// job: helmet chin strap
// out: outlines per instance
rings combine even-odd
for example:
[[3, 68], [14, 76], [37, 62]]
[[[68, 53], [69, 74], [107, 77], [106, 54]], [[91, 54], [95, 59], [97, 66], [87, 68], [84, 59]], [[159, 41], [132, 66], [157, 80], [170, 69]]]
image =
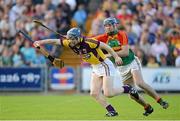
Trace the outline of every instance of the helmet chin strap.
[[109, 32], [106, 34], [110, 35], [114, 35], [118, 33], [118, 31], [116, 30]]
[[78, 43], [73, 46], [74, 47], [79, 45], [83, 40], [83, 38], [81, 37], [77, 37], [77, 39]]
[[114, 35], [118, 33], [118, 31], [115, 26], [114, 24], [113, 27], [114, 30], [113, 31], [106, 33], [111, 36], [112, 35]]

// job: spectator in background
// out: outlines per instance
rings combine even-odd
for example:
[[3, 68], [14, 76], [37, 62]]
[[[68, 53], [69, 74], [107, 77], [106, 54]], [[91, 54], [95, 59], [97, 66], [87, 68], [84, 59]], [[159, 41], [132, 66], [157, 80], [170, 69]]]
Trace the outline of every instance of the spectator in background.
[[24, 46], [24, 38], [21, 37], [20, 34], [17, 34], [15, 37], [15, 45], [16, 45], [20, 48]]
[[1, 40], [0, 43], [0, 55], [1, 55], [3, 50], [5, 46], [1, 43]]
[[104, 11], [108, 11], [111, 13], [109, 14], [115, 15], [118, 9], [118, 4], [116, 0], [104, 0], [103, 4], [102, 5], [102, 10]]
[[90, 13], [95, 14], [99, 8], [102, 3], [102, 0], [90, 0], [88, 5], [88, 9]]
[[177, 49], [174, 49], [173, 55], [176, 57], [175, 61], [175, 65], [176, 67], [180, 67], [180, 50], [176, 48]]
[[41, 54], [37, 49], [36, 51], [36, 58], [33, 60], [32, 65], [34, 67], [46, 67], [47, 63], [46, 65], [46, 60], [45, 56]]
[[173, 46], [174, 45], [176, 48], [180, 49], [180, 27], [176, 26], [176, 27], [170, 30], [168, 34], [169, 40]]
[[163, 3], [159, 2], [157, 5], [157, 10], [155, 16], [158, 21], [162, 20], [161, 21], [162, 23], [163, 19], [166, 19], [167, 18], [165, 14], [164, 15], [163, 7]]
[[91, 29], [89, 34], [90, 36], [94, 36], [100, 34], [102, 34], [104, 32], [103, 25], [103, 19], [108, 16], [106, 16], [107, 14], [108, 13], [105, 13], [109, 11], [104, 11], [100, 10], [97, 12], [97, 15], [93, 21], [92, 22]]
[[[149, 33], [154, 34], [156, 34], [157, 30], [159, 26], [154, 20], [153, 16], [152, 16], [148, 14], [145, 16], [145, 21], [144, 25], [145, 23], [149, 30]], [[152, 41], [151, 43], [153, 43]]]
[[0, 58], [1, 58], [2, 64], [4, 67], [8, 67], [12, 66], [12, 59], [11, 58], [12, 54], [12, 50], [10, 49], [7, 48], [9, 47], [5, 47], [2, 52], [2, 54]]
[[134, 14], [138, 14], [137, 15], [138, 22], [142, 22], [140, 23], [144, 22], [145, 16], [144, 12], [143, 11], [143, 5], [144, 7], [143, 3], [138, 3], [137, 5], [136, 3], [135, 9], [134, 13], [135, 12]]
[[180, 26], [180, 13], [179, 15], [180, 11], [180, 6], [178, 7], [176, 7], [174, 11], [172, 16], [174, 20], [174, 22], [176, 26]]
[[84, 26], [85, 28], [85, 23], [87, 18], [87, 14], [85, 8], [83, 4], [79, 4], [81, 5], [78, 5], [78, 9], [74, 14], [73, 18], [76, 22], [78, 27], [81, 28], [82, 31], [86, 31], [85, 30]]
[[121, 21], [124, 26], [126, 22], [130, 22], [133, 16], [132, 17], [132, 13], [130, 9], [128, 8], [127, 3], [123, 2], [125, 3], [121, 3], [120, 9], [118, 9], [116, 14], [117, 18], [121, 20]]
[[27, 32], [33, 31], [31, 30], [35, 27], [35, 23], [31, 21], [33, 21], [34, 20], [30, 17], [27, 17], [25, 23], [24, 27]]
[[156, 38], [155, 44], [154, 42], [152, 45], [150, 51], [153, 56], [156, 57], [156, 58], [159, 63], [160, 59], [160, 54], [164, 54], [166, 57], [168, 54], [168, 49], [166, 43], [162, 40], [161, 35], [157, 35]]
[[156, 60], [156, 59], [153, 55], [149, 55], [147, 61], [148, 59], [147, 66], [147, 67], [154, 68], [160, 67], [159, 66], [159, 65]]
[[26, 8], [25, 15], [29, 17], [26, 18], [31, 18], [31, 20], [34, 13], [34, 9], [35, 5], [33, 3], [34, 0], [25, 0], [24, 3], [24, 4]]
[[70, 22], [71, 24], [70, 20], [63, 16], [63, 14], [61, 8], [57, 8], [55, 11], [55, 19], [56, 23], [57, 31], [62, 34], [66, 34], [67, 30], [68, 31], [70, 27]]
[[58, 6], [57, 7], [61, 9], [63, 17], [67, 18], [65, 19], [70, 19], [71, 21], [71, 17], [72, 17], [70, 5], [67, 3], [66, 4], [66, 0], [62, 0]]
[[21, 54], [22, 53], [25, 60], [25, 64], [31, 66], [32, 62], [34, 61], [36, 57], [36, 53], [35, 48], [34, 48], [30, 46], [30, 43], [27, 39], [24, 43], [24, 45], [20, 50]]
[[[138, 20], [138, 18], [136, 18], [132, 20], [132, 32], [136, 34], [138, 40], [140, 37], [142, 32], [142, 28], [139, 23]], [[136, 15], [133, 17], [138, 17]]]
[[143, 51], [143, 49], [142, 51], [139, 47], [136, 51], [135, 55], [136, 53], [136, 55], [139, 59], [142, 65], [145, 66], [147, 64], [147, 60], [146, 56]]
[[[36, 26], [37, 27], [33, 27], [30, 32], [30, 33], [32, 40], [35, 40], [33, 41], [38, 40], [46, 35], [44, 33], [42, 30], [37, 30], [41, 27]], [[42, 29], [43, 28], [41, 28], [41, 29]]]
[[54, 11], [50, 10], [49, 10], [45, 12], [44, 20], [44, 24], [50, 28], [56, 31], [57, 27], [56, 29], [56, 21], [54, 15]]
[[168, 61], [167, 60], [166, 56], [164, 54], [160, 54], [160, 58], [159, 65], [162, 67], [166, 67], [170, 65]]
[[10, 28], [9, 24], [5, 21], [2, 20], [0, 23], [1, 36], [0, 37], [0, 43], [4, 45], [9, 47], [14, 43], [14, 39], [13, 36], [10, 35]]
[[25, 30], [25, 21], [21, 19], [17, 19], [15, 22], [15, 25], [16, 31], [21, 30]]
[[76, 1], [78, 0], [61, 0], [61, 2], [64, 1], [70, 6], [70, 10], [73, 11], [74, 11], [77, 6], [77, 2]]
[[3, 29], [3, 26], [8, 26], [9, 30], [9, 36], [11, 37], [15, 36], [16, 32], [14, 24], [10, 19], [9, 14], [8, 16], [9, 10], [8, 8], [5, 12], [5, 9], [4, 12], [1, 19], [0, 18], [1, 22], [0, 20], [0, 25]]
[[143, 30], [143, 31], [141, 35], [139, 45], [140, 49], [142, 49], [146, 56], [147, 54], [147, 57], [150, 53], [150, 50], [151, 46], [149, 42], [148, 41], [148, 36], [149, 32], [148, 34], [148, 29], [147, 29]]
[[39, 20], [43, 20], [44, 19], [44, 15], [46, 10], [45, 11], [42, 4], [37, 4], [36, 6], [35, 4], [35, 8], [34, 12], [35, 10], [33, 17], [34, 18]]
[[156, 12], [156, 9], [154, 7], [152, 2], [148, 2], [146, 5], [145, 3], [143, 9], [144, 15], [147, 15], [154, 16]]
[[25, 61], [23, 57], [23, 54], [20, 52], [19, 47], [18, 45], [13, 45], [12, 50], [13, 50], [12, 59], [12, 65], [15, 67], [24, 67], [25, 65]]
[[46, 8], [46, 10], [50, 10], [55, 11], [56, 7], [54, 4], [53, 5], [51, 0], [43, 0], [43, 4]]
[[133, 45], [137, 44], [138, 39], [136, 33], [135, 34], [132, 30], [132, 25], [130, 23], [126, 23], [125, 26], [125, 28], [127, 35], [129, 41], [128, 42], [130, 46], [135, 46]]
[[3, 61], [1, 53], [0, 54], [0, 67], [3, 67]]
[[0, 20], [2, 20], [4, 15], [4, 11], [3, 7], [0, 6]]
[[163, 13], [167, 16], [171, 16], [174, 11], [174, 8], [172, 6], [172, 1], [168, 0], [165, 0], [165, 6], [163, 8]]
[[167, 39], [168, 41], [166, 43], [168, 47], [168, 51], [169, 53], [166, 58], [167, 60], [168, 62], [169, 60], [170, 66], [174, 66], [175, 64], [175, 58], [176, 58], [173, 53], [175, 49], [175, 46], [170, 43], [172, 42]]
[[16, 4], [12, 7], [9, 14], [10, 14], [10, 19], [8, 19], [14, 23], [17, 19], [21, 17], [23, 12], [26, 8], [24, 5], [24, 0], [16, 0]]
[[32, 1], [34, 5], [41, 4], [43, 3], [43, 0], [34, 0]]

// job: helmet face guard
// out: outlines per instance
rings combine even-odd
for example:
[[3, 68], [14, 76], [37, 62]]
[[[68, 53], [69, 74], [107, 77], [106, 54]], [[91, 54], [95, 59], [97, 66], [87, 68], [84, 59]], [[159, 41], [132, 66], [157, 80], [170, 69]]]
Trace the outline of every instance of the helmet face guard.
[[79, 38], [71, 34], [69, 34], [68, 36], [67, 34], [67, 39], [72, 40], [77, 40]]
[[79, 28], [74, 28], [70, 29], [67, 33], [67, 39], [73, 40], [77, 40], [80, 36], [81, 38], [81, 32]]

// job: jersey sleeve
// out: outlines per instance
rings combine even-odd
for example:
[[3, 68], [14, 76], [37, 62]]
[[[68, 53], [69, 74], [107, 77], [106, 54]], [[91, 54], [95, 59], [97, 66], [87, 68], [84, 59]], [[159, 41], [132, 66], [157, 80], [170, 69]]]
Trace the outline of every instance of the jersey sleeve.
[[107, 42], [107, 38], [106, 34], [101, 34], [103, 35], [99, 35], [94, 37], [93, 38], [101, 42], [106, 43]]
[[128, 45], [128, 39], [127, 35], [124, 31], [120, 31], [119, 34], [121, 39], [118, 40], [121, 40], [121, 44], [124, 45]]
[[63, 39], [61, 40], [60, 38], [61, 45], [64, 47], [68, 47], [69, 49], [69, 41], [67, 39]]
[[87, 39], [86, 41], [89, 45], [90, 47], [94, 49], [94, 48], [98, 48], [100, 43], [100, 42], [93, 38], [89, 38], [91, 39]]

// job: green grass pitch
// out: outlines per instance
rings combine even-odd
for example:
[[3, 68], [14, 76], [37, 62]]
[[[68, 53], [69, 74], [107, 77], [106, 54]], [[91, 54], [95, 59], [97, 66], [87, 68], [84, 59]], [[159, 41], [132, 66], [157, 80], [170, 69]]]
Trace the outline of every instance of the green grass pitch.
[[88, 95], [50, 95], [29, 94], [25, 95], [8, 95], [0, 96], [0, 120], [180, 120], [180, 94], [169, 94], [161, 95], [170, 103], [170, 107], [166, 110], [162, 109], [153, 99], [149, 97], [144, 95], [145, 99], [154, 107], [154, 112], [150, 116], [146, 117], [142, 115], [144, 111], [142, 107], [130, 99], [127, 95], [123, 95], [117, 96], [113, 98], [108, 99], [110, 103], [112, 103], [119, 113], [119, 116], [115, 117], [105, 117], [106, 110], [99, 105], [93, 98]]

